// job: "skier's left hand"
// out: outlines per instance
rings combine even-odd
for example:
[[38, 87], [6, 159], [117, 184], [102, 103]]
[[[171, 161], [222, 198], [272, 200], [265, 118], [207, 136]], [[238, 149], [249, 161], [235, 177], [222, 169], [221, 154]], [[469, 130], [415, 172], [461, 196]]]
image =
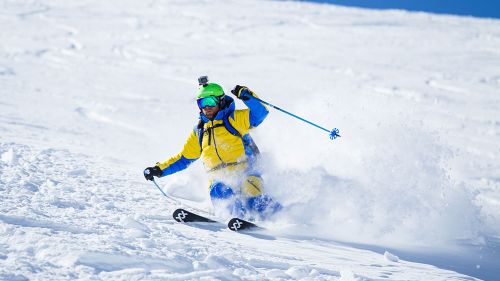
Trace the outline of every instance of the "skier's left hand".
[[238, 98], [245, 101], [251, 99], [249, 98], [253, 96], [253, 93], [248, 87], [244, 86], [236, 85], [232, 91], [231, 89], [231, 93], [232, 93]]
[[162, 170], [157, 166], [153, 167], [149, 167], [144, 170], [144, 177], [148, 180], [152, 181], [154, 178], [154, 176], [159, 177], [162, 175]]

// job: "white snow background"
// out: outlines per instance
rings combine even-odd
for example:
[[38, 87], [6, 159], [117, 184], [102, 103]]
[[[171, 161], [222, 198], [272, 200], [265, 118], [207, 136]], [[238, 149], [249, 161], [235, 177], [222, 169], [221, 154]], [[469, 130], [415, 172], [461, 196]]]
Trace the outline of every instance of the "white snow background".
[[[472, 276], [487, 280], [500, 280], [500, 50], [500, 21], [399, 11], [379, 11], [340, 7], [332, 5], [278, 1], [61, 1], [2, 1], [0, 10], [0, 280], [372, 280], [473, 280]], [[248, 85], [264, 100], [328, 128], [339, 127], [342, 138], [330, 141], [327, 133], [272, 109], [266, 121], [252, 133], [263, 154], [267, 190], [288, 208], [278, 216], [263, 224], [267, 231], [246, 235], [230, 232], [223, 224], [191, 226], [175, 223], [170, 213], [177, 207], [141, 176], [144, 168], [178, 153], [198, 117], [195, 96], [199, 75], [206, 75], [229, 91], [236, 84]], [[199, 161], [183, 172], [158, 180], [167, 193], [185, 199], [184, 203], [211, 210], [203, 167]]]

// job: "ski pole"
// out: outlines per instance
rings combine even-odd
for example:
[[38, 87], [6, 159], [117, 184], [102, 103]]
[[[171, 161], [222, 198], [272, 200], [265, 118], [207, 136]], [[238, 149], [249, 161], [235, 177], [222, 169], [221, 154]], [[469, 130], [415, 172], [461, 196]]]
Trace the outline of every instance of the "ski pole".
[[267, 102], [260, 99], [256, 97], [251, 97], [273, 108], [291, 116], [307, 123], [311, 125], [329, 133], [329, 136], [331, 140], [338, 138], [336, 137], [341, 137], [339, 134], [339, 129], [335, 128], [331, 130], [331, 131], [314, 123], [307, 120], [294, 114], [287, 111]]
[[157, 183], [155, 179], [153, 178], [152, 180], [155, 185], [165, 197], [171, 200], [180, 205], [182, 205], [182, 203], [176, 199], [166, 194], [162, 189]]

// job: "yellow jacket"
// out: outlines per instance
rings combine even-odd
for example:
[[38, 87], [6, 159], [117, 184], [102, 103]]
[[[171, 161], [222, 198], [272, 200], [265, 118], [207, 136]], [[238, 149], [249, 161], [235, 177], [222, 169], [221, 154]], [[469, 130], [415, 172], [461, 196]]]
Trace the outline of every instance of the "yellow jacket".
[[204, 114], [200, 112], [200, 123], [191, 132], [181, 152], [165, 161], [157, 164], [162, 171], [162, 176], [169, 175], [187, 168], [191, 163], [201, 157], [204, 165], [207, 171], [211, 172], [219, 170], [223, 168], [240, 170], [248, 168], [251, 164], [254, 157], [259, 153], [258, 149], [249, 134], [250, 129], [258, 126], [266, 117], [268, 113], [267, 109], [262, 103], [255, 99], [251, 98], [244, 102], [249, 109], [235, 110], [235, 104], [232, 97], [224, 96], [226, 107], [220, 109], [213, 121], [209, 120]]

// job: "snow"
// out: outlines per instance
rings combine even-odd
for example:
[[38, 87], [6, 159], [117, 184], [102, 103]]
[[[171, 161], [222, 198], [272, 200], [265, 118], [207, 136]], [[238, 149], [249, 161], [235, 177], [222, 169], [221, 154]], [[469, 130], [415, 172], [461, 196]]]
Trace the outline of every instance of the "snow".
[[398, 262], [399, 261], [399, 257], [387, 251], [385, 251], [384, 256], [386, 259], [386, 260], [394, 262]]
[[10, 148], [9, 150], [5, 152], [1, 155], [1, 159], [4, 163], [9, 164], [13, 164], [14, 160], [16, 159], [15, 157], [15, 153], [13, 149], [14, 148]]
[[[200, 280], [476, 280], [496, 280], [500, 274], [500, 214], [500, 95], [500, 21], [397, 11], [376, 11], [290, 1], [82, 1], [77, 3], [39, 0], [26, 2], [1, 1], [0, 74], [0, 280]], [[266, 121], [252, 134], [262, 152], [267, 190], [287, 207], [285, 212], [262, 224], [267, 230], [246, 235], [230, 232], [223, 223], [192, 226], [175, 223], [170, 213], [179, 205], [167, 199], [141, 175], [143, 169], [178, 152], [197, 120], [195, 94], [199, 75], [206, 75], [229, 91], [236, 84], [248, 85], [264, 100], [328, 128], [339, 127], [342, 138], [331, 141], [326, 133], [272, 109]], [[206, 179], [200, 162], [185, 171], [158, 181], [165, 191], [186, 204], [211, 212]]]

